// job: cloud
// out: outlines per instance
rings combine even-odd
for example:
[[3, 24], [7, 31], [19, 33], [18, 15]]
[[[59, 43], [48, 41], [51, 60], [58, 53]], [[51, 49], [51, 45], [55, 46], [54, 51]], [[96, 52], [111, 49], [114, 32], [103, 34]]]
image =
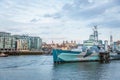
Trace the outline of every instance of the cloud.
[[39, 19], [33, 18], [35, 19], [30, 20], [30, 22], [37, 22], [41, 20]]
[[92, 19], [97, 17], [103, 13], [108, 9], [113, 7], [119, 5], [117, 2], [119, 1], [117, 0], [103, 0], [105, 1], [91, 0], [92, 1], [88, 0], [74, 0], [72, 3], [68, 3], [64, 4], [60, 11], [55, 14], [56, 13], [52, 14], [48, 14], [44, 16], [49, 17], [53, 17], [53, 19], [56, 15], [57, 13], [58, 18], [64, 18], [62, 17], [66, 18], [67, 17], [68, 19], [81, 20], [87, 20]]
[[66, 4], [63, 6], [62, 10], [61, 14], [62, 13], [69, 18], [75, 19], [76, 20], [81, 19], [85, 19], [85, 20], [89, 19], [94, 18], [97, 16], [103, 14], [101, 13], [105, 13], [103, 12], [108, 8], [112, 7], [114, 5], [110, 3], [112, 2], [106, 2], [106, 3], [102, 1], [101, 2], [103, 3], [98, 4], [100, 3], [94, 3], [96, 2], [91, 3], [87, 0], [74, 0], [73, 4]]
[[[83, 39], [87, 39], [88, 35], [92, 33], [91, 28], [91, 26], [98, 25], [98, 27], [102, 28], [107, 31], [112, 30], [117, 30], [116, 32], [119, 30], [120, 22], [120, 1], [118, 0], [70, 0], [72, 1], [66, 0], [45, 0], [47, 1], [39, 0], [27, 0], [23, 1], [15, 0], [1, 0], [0, 3], [0, 30], [2, 31], [6, 31], [18, 34], [28, 34], [33, 35], [40, 36], [43, 38], [48, 38], [46, 37], [53, 39], [57, 38], [58, 39], [63, 37], [65, 39], [79, 39], [77, 38]], [[103, 33], [105, 32], [101, 30]], [[82, 35], [84, 32], [84, 36]]]
[[113, 21], [110, 21], [102, 23], [102, 25], [110, 28], [120, 28], [120, 21], [116, 20], [111, 20]]
[[51, 17], [55, 19], [59, 19], [62, 18], [62, 14], [56, 13], [54, 14], [45, 14], [44, 17]]
[[100, 27], [114, 28], [119, 28], [120, 24], [119, 25], [120, 21], [120, 17], [119, 19], [120, 15], [120, 8], [119, 10], [120, 6], [116, 5], [117, 6], [114, 6], [105, 10], [105, 12], [100, 15], [99, 15], [94, 19], [89, 20], [89, 24], [90, 22], [89, 26], [91, 23], [91, 25], [96, 24], [102, 26]]

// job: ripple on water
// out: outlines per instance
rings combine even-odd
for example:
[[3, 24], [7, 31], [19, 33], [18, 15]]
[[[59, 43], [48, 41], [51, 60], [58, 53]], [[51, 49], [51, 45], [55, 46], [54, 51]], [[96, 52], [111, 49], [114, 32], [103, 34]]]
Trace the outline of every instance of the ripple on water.
[[115, 80], [113, 79], [118, 80], [120, 79], [119, 73], [120, 75], [120, 61], [112, 61], [111, 63], [107, 64], [101, 64], [97, 62], [87, 62], [67, 63], [55, 65], [54, 66], [52, 56], [10, 56], [5, 58], [0, 58], [0, 80], [33, 80]]

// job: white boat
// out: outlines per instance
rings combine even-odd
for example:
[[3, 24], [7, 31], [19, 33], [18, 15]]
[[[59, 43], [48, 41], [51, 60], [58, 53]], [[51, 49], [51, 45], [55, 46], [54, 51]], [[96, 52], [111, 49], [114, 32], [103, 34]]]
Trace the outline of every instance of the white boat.
[[1, 54], [0, 52], [0, 57], [7, 57], [9, 55], [7, 54], [6, 54], [2, 52]]

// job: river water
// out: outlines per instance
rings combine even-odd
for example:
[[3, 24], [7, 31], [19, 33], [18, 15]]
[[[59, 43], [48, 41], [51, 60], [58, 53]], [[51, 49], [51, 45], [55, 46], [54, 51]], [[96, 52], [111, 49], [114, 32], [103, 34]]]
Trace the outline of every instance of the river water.
[[120, 61], [111, 61], [110, 63], [106, 64], [101, 64], [98, 62], [82, 62], [70, 63], [56, 64], [58, 65], [53, 64], [53, 61], [52, 56], [38, 55], [33, 56], [33, 55], [31, 56], [14, 56], [4, 57], [0, 57], [0, 80], [120, 80]]

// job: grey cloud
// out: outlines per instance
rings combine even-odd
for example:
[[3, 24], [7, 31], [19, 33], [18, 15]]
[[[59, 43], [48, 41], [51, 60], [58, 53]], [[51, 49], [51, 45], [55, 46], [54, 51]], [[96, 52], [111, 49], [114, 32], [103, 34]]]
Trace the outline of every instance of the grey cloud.
[[62, 14], [58, 13], [54, 13], [56, 14], [45, 14], [44, 17], [47, 18], [48, 17], [49, 18], [50, 17], [55, 19], [59, 19], [62, 18]]
[[118, 5], [120, 5], [120, 0], [112, 0], [112, 3]]
[[44, 17], [51, 17], [53, 16], [49, 14], [45, 14]]
[[[68, 3], [63, 6], [61, 11], [59, 12], [58, 12], [60, 16], [60, 17], [64, 17], [64, 16], [70, 19], [79, 20], [79, 19], [83, 20], [87, 20], [90, 19], [95, 18], [105, 12], [106, 10], [115, 6], [118, 5], [119, 0], [113, 0], [108, 2], [101, 5], [97, 5], [98, 4], [100, 4], [98, 2], [94, 3], [95, 2], [91, 3], [90, 4], [89, 0], [74, 0], [74, 2], [72, 3]], [[92, 5], [96, 5], [98, 6], [92, 7], [90, 6], [94, 6]], [[49, 17], [53, 17], [53, 15], [50, 16], [49, 14]]]
[[110, 21], [102, 23], [103, 26], [111, 28], [120, 28], [120, 20], [113, 20], [111, 21]]
[[74, 0], [74, 4], [77, 4], [75, 5], [80, 6], [81, 4], [86, 5], [90, 4], [88, 0]]
[[57, 19], [62, 18], [62, 15], [58, 13], [55, 13], [53, 16], [54, 19]]
[[92, 26], [96, 25], [102, 28], [102, 27], [111, 28], [120, 28], [120, 20], [106, 20], [108, 19], [105, 20], [101, 22], [95, 22], [88, 24], [88, 26]]
[[39, 19], [33, 18], [35, 19], [30, 20], [30, 22], [37, 22], [41, 20]]

